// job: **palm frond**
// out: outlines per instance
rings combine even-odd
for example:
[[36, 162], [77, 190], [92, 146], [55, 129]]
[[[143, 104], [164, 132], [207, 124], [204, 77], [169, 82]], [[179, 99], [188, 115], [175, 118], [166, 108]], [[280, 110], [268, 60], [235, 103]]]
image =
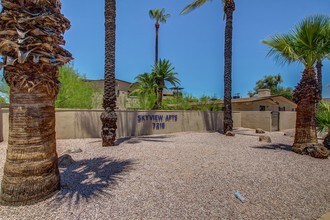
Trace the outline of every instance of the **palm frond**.
[[169, 19], [170, 15], [171, 14], [166, 14], [164, 8], [160, 10], [161, 9], [156, 8], [152, 10], [149, 10], [149, 14], [150, 18], [155, 20], [157, 24], [159, 22], [163, 23], [166, 23], [168, 17]]
[[279, 34], [272, 36], [268, 39], [267, 40], [263, 40], [262, 42], [272, 48], [270, 50], [267, 55], [268, 56], [273, 56], [276, 61], [282, 64], [291, 63], [299, 59], [299, 55], [296, 53], [295, 48], [294, 42], [292, 36], [288, 34], [278, 35]]
[[186, 14], [199, 7], [200, 7], [210, 0], [195, 0], [195, 1], [185, 7], [180, 13], [181, 14]]
[[178, 73], [174, 72], [175, 69], [172, 65], [169, 60], [163, 59], [165, 60], [160, 59], [157, 64], [153, 66], [153, 70], [152, 73], [153, 73], [156, 80], [154, 81], [158, 82], [163, 81], [169, 83], [174, 86], [180, 84], [180, 80], [177, 77]]
[[328, 56], [330, 52], [330, 20], [329, 16], [319, 15], [310, 17], [306, 18], [303, 21], [296, 25], [294, 29], [288, 34], [279, 35], [275, 35], [266, 40], [262, 41], [265, 44], [271, 47], [268, 56], [273, 56], [275, 60], [281, 63], [285, 63], [300, 62], [304, 64], [306, 68], [312, 68], [316, 61], [321, 60]]

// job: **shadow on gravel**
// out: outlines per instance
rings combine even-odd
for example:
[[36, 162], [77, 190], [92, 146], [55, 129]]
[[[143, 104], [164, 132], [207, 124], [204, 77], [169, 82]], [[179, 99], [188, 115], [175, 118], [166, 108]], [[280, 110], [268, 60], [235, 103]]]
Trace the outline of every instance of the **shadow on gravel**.
[[76, 161], [65, 168], [61, 168], [61, 189], [57, 195], [56, 195], [50, 203], [51, 208], [56, 208], [64, 204], [66, 204], [69, 209], [74, 206], [78, 206], [82, 200], [89, 201], [89, 199], [97, 197], [99, 199], [107, 199], [111, 194], [112, 189], [123, 179], [125, 175], [131, 171], [136, 163], [131, 160], [117, 160], [110, 158], [100, 157], [98, 158], [88, 159]]
[[260, 134], [250, 133], [251, 134], [242, 132], [241, 131], [237, 132], [234, 131], [235, 134], [238, 135], [251, 136], [258, 137], [262, 135], [265, 135], [265, 132], [264, 134]]
[[173, 142], [171, 141], [164, 140], [164, 139], [173, 137], [173, 135], [160, 135], [158, 136], [145, 136], [135, 137], [129, 138], [124, 141], [129, 144], [135, 144], [140, 143], [145, 141], [146, 142]]
[[132, 137], [124, 137], [116, 139], [115, 144], [117, 146], [125, 142], [130, 140]]
[[292, 151], [292, 147], [291, 145], [281, 144], [273, 144], [269, 145], [261, 146], [256, 146], [250, 147], [256, 149], [272, 150], [279, 150]]

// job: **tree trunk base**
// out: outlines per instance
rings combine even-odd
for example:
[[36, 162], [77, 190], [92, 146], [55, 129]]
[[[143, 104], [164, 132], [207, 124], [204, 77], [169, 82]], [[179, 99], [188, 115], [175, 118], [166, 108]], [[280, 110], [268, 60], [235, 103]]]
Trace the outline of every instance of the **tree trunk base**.
[[322, 159], [327, 159], [329, 156], [329, 150], [322, 145], [322, 144], [305, 143], [303, 144], [294, 144], [292, 148], [292, 150], [296, 153], [304, 155], [309, 155], [312, 157]]
[[108, 109], [101, 114], [102, 125], [103, 123], [102, 130], [102, 143], [103, 147], [115, 146], [116, 133], [117, 125], [116, 126], [117, 119], [117, 115], [115, 111], [112, 111]]
[[33, 205], [40, 202], [44, 201], [52, 197], [60, 191], [60, 185], [58, 185], [57, 189], [53, 190], [54, 191], [48, 194], [33, 200], [26, 201], [12, 202], [13, 201], [9, 202], [4, 200], [0, 197], [0, 205], [3, 206], [20, 206]]

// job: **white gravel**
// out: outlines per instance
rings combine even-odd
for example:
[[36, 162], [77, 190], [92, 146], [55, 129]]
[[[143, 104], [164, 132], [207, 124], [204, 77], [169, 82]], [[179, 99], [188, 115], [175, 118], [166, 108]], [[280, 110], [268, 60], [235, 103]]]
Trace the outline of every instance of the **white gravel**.
[[[0, 219], [122, 219], [267, 219], [314, 219], [330, 211], [330, 159], [322, 160], [296, 154], [288, 150], [293, 141], [292, 137], [283, 135], [283, 132], [265, 133], [272, 137], [272, 144], [260, 143], [254, 130], [241, 128], [235, 131], [236, 137], [227, 137], [218, 133], [181, 133], [151, 136], [127, 139], [116, 147], [102, 148], [100, 139], [68, 140], [58, 140], [58, 152], [60, 156], [68, 149], [82, 148], [82, 153], [71, 154], [76, 163], [61, 169], [62, 190], [51, 198], [35, 205], [22, 207], [0, 207]], [[6, 143], [0, 143], [0, 180], [2, 178], [6, 147]], [[242, 204], [234, 195], [237, 190], [248, 200]]]

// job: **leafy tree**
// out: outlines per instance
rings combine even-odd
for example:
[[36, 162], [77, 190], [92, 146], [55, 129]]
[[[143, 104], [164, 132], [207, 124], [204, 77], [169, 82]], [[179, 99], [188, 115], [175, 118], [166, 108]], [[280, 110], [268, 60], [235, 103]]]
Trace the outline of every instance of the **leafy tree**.
[[[235, 4], [234, 0], [222, 0], [224, 13], [224, 17], [226, 21], [225, 34], [225, 48], [224, 55], [225, 59], [224, 72], [224, 133], [231, 131], [233, 127], [232, 112], [232, 107], [231, 103], [232, 95], [232, 45], [233, 20], [233, 14], [235, 10]], [[194, 0], [193, 2], [184, 8], [181, 14], [187, 13], [201, 6], [211, 0]]]
[[170, 15], [171, 14], [165, 14], [165, 10], [164, 8], [160, 10], [156, 8], [157, 9], [151, 10], [149, 11], [149, 15], [151, 19], [155, 20], [156, 39], [155, 42], [155, 64], [157, 64], [158, 60], [158, 47], [159, 33], [160, 23], [166, 23], [168, 17], [169, 19]]
[[102, 127], [102, 145], [105, 147], [110, 146], [114, 146], [116, 137], [117, 121], [117, 116], [115, 111], [116, 107], [116, 98], [115, 87], [116, 83], [115, 78], [115, 62], [116, 28], [116, 0], [105, 0], [105, 68], [104, 77], [105, 75], [104, 87], [103, 106], [104, 110], [101, 115]]
[[294, 100], [297, 104], [297, 113], [295, 139], [294, 138], [293, 150], [298, 153], [304, 153], [306, 147], [310, 144], [315, 144], [319, 142], [317, 140], [315, 118], [316, 108], [316, 104], [320, 98], [318, 91], [318, 86], [314, 66], [319, 57], [320, 46], [319, 43], [323, 41], [324, 35], [321, 34], [324, 28], [327, 28], [329, 16], [313, 16], [305, 19], [295, 27], [295, 29], [288, 34], [276, 35], [273, 36], [262, 42], [271, 47], [269, 55], [274, 56], [276, 60], [282, 63], [289, 63], [298, 62], [303, 64], [305, 68], [300, 82], [296, 87], [293, 94]]
[[155, 90], [157, 94], [157, 102], [155, 106], [155, 109], [160, 109], [162, 105], [163, 96], [163, 92], [164, 88], [167, 88], [165, 83], [168, 83], [174, 86], [175, 86], [180, 83], [180, 80], [176, 77], [177, 73], [174, 72], [175, 67], [172, 67], [172, 65], [169, 60], [162, 60], [160, 59], [157, 64], [153, 67], [152, 74], [155, 80], [157, 86]]
[[257, 94], [259, 89], [270, 89], [272, 95], [282, 95], [287, 98], [291, 100], [292, 98], [292, 89], [289, 87], [283, 87], [279, 86], [283, 81], [282, 77], [279, 74], [274, 76], [270, 75], [267, 75], [263, 77], [263, 79], [257, 81], [256, 84], [256, 85], [253, 90], [248, 93], [249, 96], [252, 97]]
[[318, 111], [316, 115], [316, 120], [318, 128], [318, 131], [323, 132], [328, 132], [327, 135], [324, 140], [324, 146], [328, 148], [330, 151], [330, 104], [329, 104], [325, 102], [321, 101], [318, 106]]
[[87, 82], [86, 82], [84, 77], [80, 76], [78, 72], [74, 70], [73, 65], [65, 65], [59, 69], [59, 76], [60, 74], [59, 81], [61, 82], [61, 86], [55, 104], [56, 108], [62, 108], [85, 109], [89, 109], [93, 108], [93, 96], [97, 91]]

